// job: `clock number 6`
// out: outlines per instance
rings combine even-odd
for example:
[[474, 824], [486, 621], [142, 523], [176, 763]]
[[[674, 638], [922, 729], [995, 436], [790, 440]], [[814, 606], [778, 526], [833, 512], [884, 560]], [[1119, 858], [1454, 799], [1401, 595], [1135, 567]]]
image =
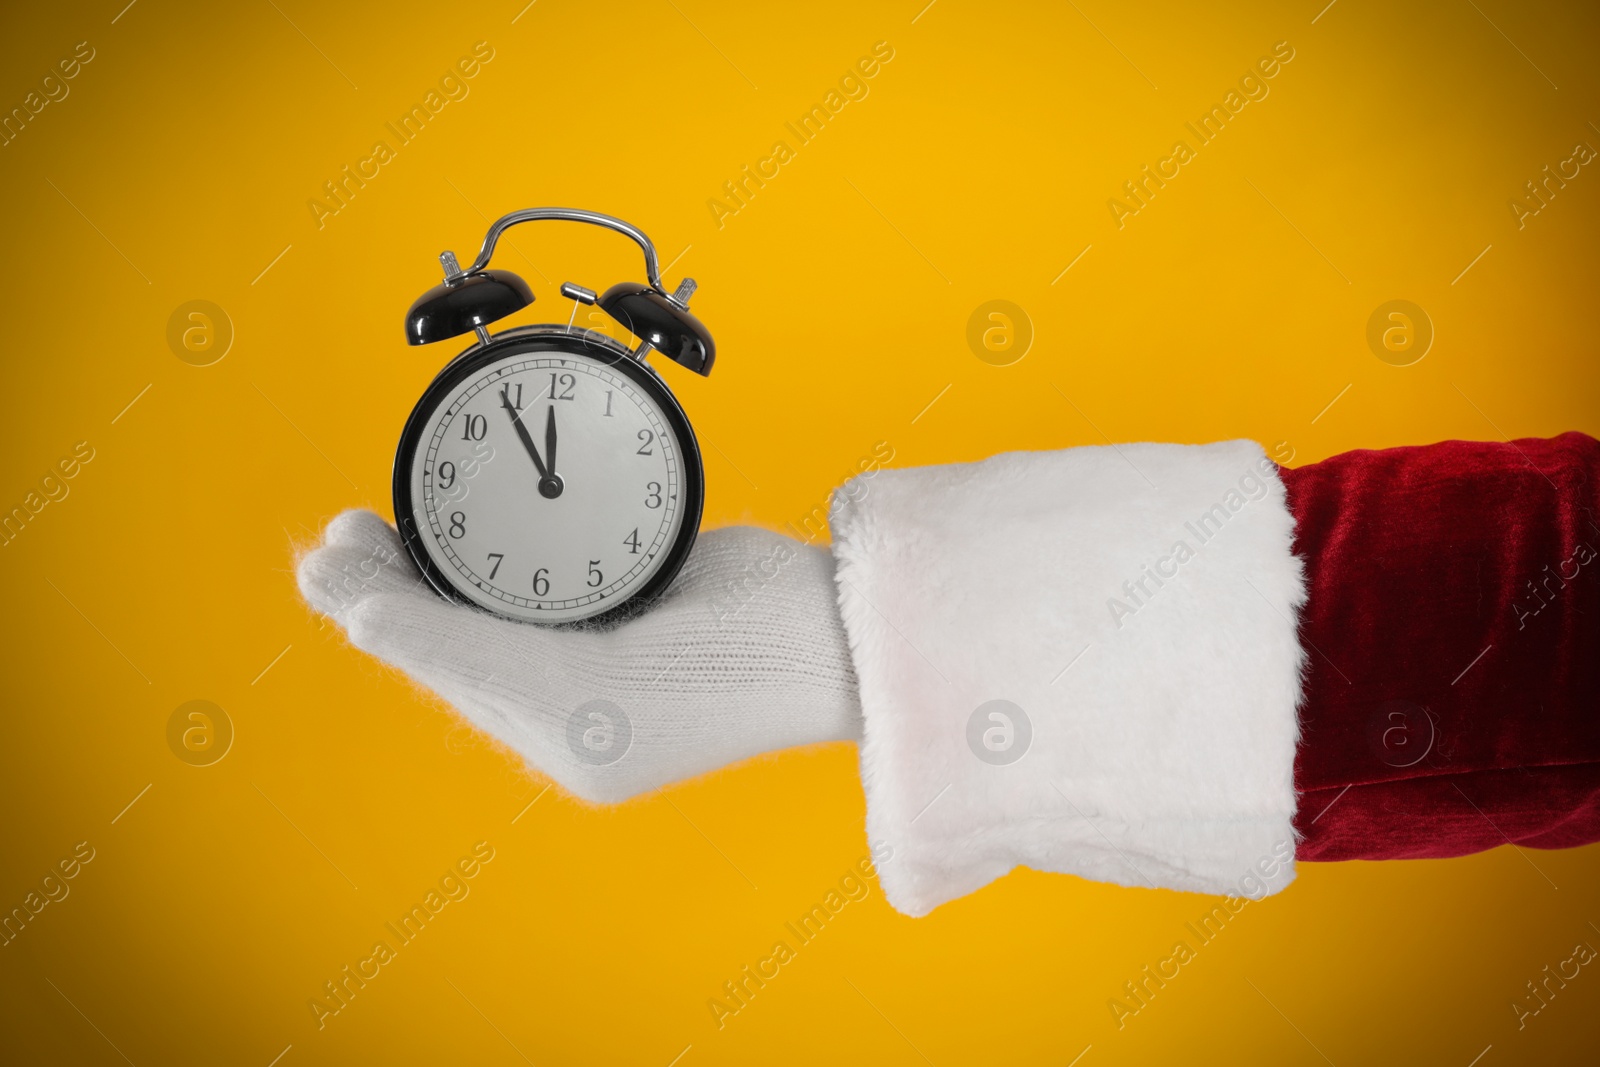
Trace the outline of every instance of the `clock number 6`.
[[647, 497], [645, 503], [647, 508], [654, 509], [658, 508], [662, 505], [661, 490], [661, 486], [659, 482], [651, 481], [647, 486]]
[[549, 592], [548, 568], [539, 568], [534, 574], [532, 586], [536, 595], [543, 596]]

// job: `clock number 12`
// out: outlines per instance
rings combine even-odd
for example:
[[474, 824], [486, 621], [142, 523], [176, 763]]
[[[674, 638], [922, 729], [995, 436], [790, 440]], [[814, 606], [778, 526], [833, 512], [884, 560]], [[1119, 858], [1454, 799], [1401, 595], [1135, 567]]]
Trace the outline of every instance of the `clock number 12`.
[[550, 376], [550, 385], [547, 398], [553, 400], [575, 400], [574, 392], [576, 380], [574, 375], [570, 373], [559, 374], [552, 372]]

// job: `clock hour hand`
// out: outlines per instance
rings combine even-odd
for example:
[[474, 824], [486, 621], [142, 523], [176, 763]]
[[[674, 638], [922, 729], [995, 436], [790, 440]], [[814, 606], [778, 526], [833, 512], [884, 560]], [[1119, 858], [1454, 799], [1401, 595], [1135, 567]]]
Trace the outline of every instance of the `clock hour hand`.
[[554, 415], [555, 407], [553, 402], [547, 410], [547, 420], [545, 432], [545, 452], [549, 473], [553, 476], [556, 469], [557, 432]]
[[549, 477], [549, 473], [527, 429], [520, 420], [520, 414], [511, 402], [508, 389], [502, 389], [502, 403], [511, 418], [515, 431], [533, 462], [541, 478], [541, 482]]
[[560, 496], [564, 488], [563, 480], [554, 471], [555, 433], [553, 407], [547, 417], [546, 442], [549, 464], [542, 460], [528, 430], [520, 419], [520, 413], [511, 401], [508, 387], [502, 389], [502, 400], [517, 434], [539, 473], [538, 491], [547, 499], [554, 499]]

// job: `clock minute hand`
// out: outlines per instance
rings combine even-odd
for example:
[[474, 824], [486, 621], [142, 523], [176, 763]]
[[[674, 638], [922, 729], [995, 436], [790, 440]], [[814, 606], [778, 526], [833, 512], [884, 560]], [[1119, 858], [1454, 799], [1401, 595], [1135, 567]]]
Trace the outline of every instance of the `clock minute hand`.
[[514, 429], [537, 469], [542, 480], [548, 477], [548, 472], [545, 464], [539, 455], [536, 447], [527, 429], [521, 421], [519, 413], [511, 402], [508, 390], [502, 389], [502, 402], [511, 418]]

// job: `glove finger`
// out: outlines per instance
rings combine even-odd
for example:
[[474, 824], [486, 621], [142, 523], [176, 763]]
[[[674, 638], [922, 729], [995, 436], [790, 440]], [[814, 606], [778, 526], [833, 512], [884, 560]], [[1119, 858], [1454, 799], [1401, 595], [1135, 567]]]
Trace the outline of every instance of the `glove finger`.
[[[297, 565], [297, 580], [303, 596], [318, 612], [337, 616], [362, 598], [380, 593], [404, 593], [432, 597], [399, 542], [398, 535], [378, 518], [369, 513], [349, 512], [330, 525], [324, 545], [306, 554]], [[371, 521], [363, 519], [352, 522], [351, 517], [365, 514]]]
[[664, 742], [655, 715], [628, 720], [629, 758], [598, 764], [581, 754], [572, 737], [570, 722], [589, 700], [621, 700], [607, 666], [615, 662], [615, 651], [606, 635], [552, 630], [504, 620], [443, 602], [377, 594], [362, 600], [343, 618], [351, 643], [396, 667], [452, 705], [477, 727], [513, 749], [535, 770], [556, 780], [568, 791], [593, 802], [615, 803], [653, 788], [663, 781], [650, 753], [660, 750]]
[[608, 635], [554, 630], [500, 618], [437, 598], [379, 593], [366, 598], [342, 620], [352, 643], [437, 688], [446, 677], [480, 692], [491, 689], [510, 695], [530, 706], [558, 702], [580, 692], [585, 700], [601, 694], [587, 691], [591, 686], [574, 679], [588, 676], [595, 662], [611, 663], [615, 657]]
[[347, 546], [374, 551], [384, 547], [398, 551], [403, 547], [398, 532], [376, 513], [362, 509], [351, 509], [342, 513], [329, 522], [324, 532], [323, 542], [325, 546]]

